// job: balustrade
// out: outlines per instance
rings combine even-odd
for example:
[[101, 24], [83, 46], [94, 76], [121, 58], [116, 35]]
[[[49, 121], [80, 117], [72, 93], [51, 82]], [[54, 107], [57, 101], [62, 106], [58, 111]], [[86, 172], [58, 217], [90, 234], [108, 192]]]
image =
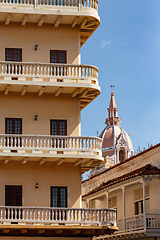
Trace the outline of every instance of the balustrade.
[[98, 10], [98, 0], [0, 0], [0, 5], [2, 4], [15, 5], [19, 5], [23, 6], [24, 5], [38, 7], [43, 5], [44, 6], [62, 7], [77, 7], [80, 11], [83, 7], [86, 8], [92, 8]]
[[56, 77], [64, 77], [69, 78], [74, 77], [78, 79], [79, 78], [93, 78], [98, 79], [98, 70], [96, 67], [88, 65], [78, 65], [58, 64], [53, 64], [37, 63], [9, 62], [0, 62], [0, 74], [3, 75], [7, 75], [9, 74], [19, 76], [17, 75], [26, 76], [37, 76]]
[[35, 149], [45, 149], [50, 150], [54, 149], [71, 150], [81, 151], [86, 150], [101, 150], [101, 147], [102, 141], [100, 138], [96, 137], [82, 137], [62, 136], [48, 136], [50, 135], [43, 136], [25, 135], [1, 134], [0, 137], [0, 148], [8, 148]]
[[0, 209], [0, 222], [20, 222], [33, 224], [34, 223], [66, 223], [89, 224], [108, 225], [112, 225], [116, 226], [116, 210], [104, 209], [91, 209], [69, 208], [52, 208], [30, 207], [5, 207], [1, 206]]
[[130, 232], [137, 231], [141, 230], [145, 228], [144, 223], [145, 220], [146, 222], [146, 230], [153, 229], [159, 229], [160, 232], [160, 214], [146, 214], [146, 216], [143, 215], [145, 214], [140, 214], [132, 217], [128, 217], [120, 220], [117, 220], [118, 232], [114, 233], [117, 234], [119, 234], [121, 232]]
[[160, 229], [160, 214], [146, 214], [146, 227], [149, 228], [156, 229]]

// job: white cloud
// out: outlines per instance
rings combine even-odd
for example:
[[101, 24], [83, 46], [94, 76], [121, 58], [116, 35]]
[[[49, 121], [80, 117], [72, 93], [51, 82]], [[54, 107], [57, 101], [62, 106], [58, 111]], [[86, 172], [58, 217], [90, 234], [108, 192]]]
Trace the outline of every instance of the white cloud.
[[107, 45], [111, 45], [112, 43], [112, 41], [110, 40], [101, 40], [100, 45], [101, 48], [103, 48], [107, 46]]

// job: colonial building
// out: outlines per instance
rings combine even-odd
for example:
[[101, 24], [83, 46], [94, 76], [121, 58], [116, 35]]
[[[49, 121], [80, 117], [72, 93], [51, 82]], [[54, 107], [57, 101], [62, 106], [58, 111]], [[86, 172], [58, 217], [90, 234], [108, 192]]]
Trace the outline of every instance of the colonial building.
[[160, 209], [159, 205], [160, 199], [160, 144], [154, 146], [117, 164], [110, 168], [86, 180], [82, 183], [83, 203], [83, 207], [100, 208], [110, 208], [117, 209], [117, 221], [118, 231], [111, 236], [104, 236], [94, 237], [95, 240], [114, 239], [118, 240], [125, 239], [160, 239]]
[[90, 239], [93, 235], [97, 235], [114, 232], [116, 228], [116, 210], [98, 209], [81, 209], [81, 174], [86, 171], [99, 165], [103, 160], [101, 149], [102, 140], [97, 137], [82, 137], [80, 115], [82, 110], [101, 93], [98, 81], [98, 68], [90, 65], [82, 65], [80, 59], [80, 48], [87, 40], [99, 25], [100, 21], [98, 13], [98, 0], [0, 0], [0, 7], [0, 138], [0, 239], [33, 239], [47, 239], [64, 239], [77, 238]]

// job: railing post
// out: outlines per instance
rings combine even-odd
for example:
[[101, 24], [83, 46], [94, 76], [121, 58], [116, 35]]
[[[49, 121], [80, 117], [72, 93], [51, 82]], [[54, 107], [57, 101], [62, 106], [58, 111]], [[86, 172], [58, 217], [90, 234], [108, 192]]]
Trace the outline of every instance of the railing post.
[[143, 220], [144, 226], [144, 230], [146, 230], [146, 202], [145, 197], [146, 199], [145, 188], [145, 181], [144, 179], [142, 183], [143, 189]]
[[34, 5], [35, 9], [38, 9], [38, 0], [34, 0]]
[[126, 229], [125, 222], [125, 187], [120, 188], [122, 189], [122, 202], [123, 216], [123, 231], [124, 233]]
[[82, 9], [82, 1], [84, 0], [78, 0], [79, 2], [79, 11], [83, 10]]

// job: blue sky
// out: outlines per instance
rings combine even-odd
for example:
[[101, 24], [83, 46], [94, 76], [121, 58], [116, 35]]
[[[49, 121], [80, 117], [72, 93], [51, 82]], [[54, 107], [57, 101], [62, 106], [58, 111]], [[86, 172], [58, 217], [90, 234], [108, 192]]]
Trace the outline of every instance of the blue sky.
[[114, 90], [116, 102], [122, 122], [121, 125], [131, 136], [135, 152], [138, 146], [147, 148], [148, 143], [153, 145], [160, 142], [160, 0], [99, 0], [99, 13], [101, 20], [101, 25], [84, 45], [81, 50], [82, 56], [82, 63], [96, 65], [99, 69], [99, 83], [101, 87], [101, 95], [82, 111], [82, 136], [96, 136], [96, 131], [101, 132], [105, 126], [104, 122], [107, 115], [107, 110], [110, 99], [110, 85], [112, 84], [116, 86]]

